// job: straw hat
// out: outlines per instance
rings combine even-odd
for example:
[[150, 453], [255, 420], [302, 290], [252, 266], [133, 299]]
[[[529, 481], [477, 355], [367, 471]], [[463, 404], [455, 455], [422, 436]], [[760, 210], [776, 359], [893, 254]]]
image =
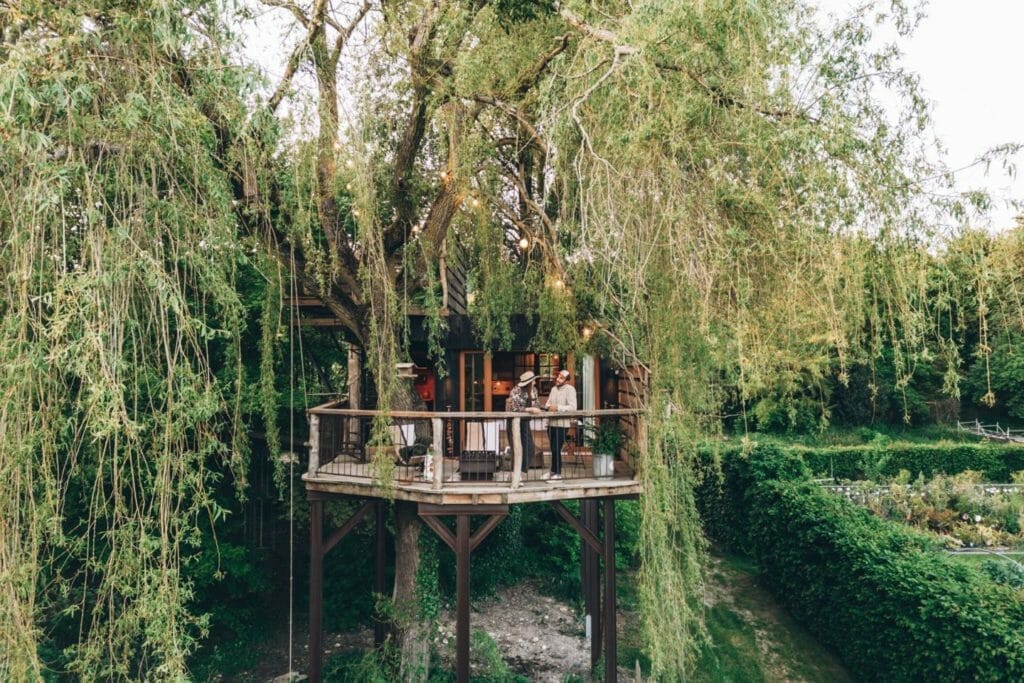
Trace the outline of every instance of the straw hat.
[[518, 385], [520, 387], [524, 387], [524, 388], [534, 381], [538, 377], [531, 371], [526, 371], [520, 375]]

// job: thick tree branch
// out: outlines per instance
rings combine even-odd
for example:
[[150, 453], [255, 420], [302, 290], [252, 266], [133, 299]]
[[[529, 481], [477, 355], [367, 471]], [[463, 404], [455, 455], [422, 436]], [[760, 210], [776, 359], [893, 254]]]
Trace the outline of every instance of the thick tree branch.
[[475, 95], [473, 99], [479, 103], [488, 105], [496, 108], [514, 118], [518, 123], [529, 135], [533, 143], [546, 155], [549, 153], [549, 147], [547, 143], [532, 124], [519, 109], [503, 101], [487, 95]]
[[324, 22], [326, 15], [327, 0], [316, 0], [310, 15], [304, 22], [300, 20], [307, 29], [306, 37], [295, 47], [289, 58], [284, 74], [276, 90], [268, 101], [268, 108], [271, 113], [275, 112], [286, 93], [292, 78], [302, 61], [302, 57], [311, 46], [316, 37], [322, 34]]
[[303, 11], [295, 3], [284, 0], [260, 0], [262, 4], [269, 6], [288, 10], [303, 27], [308, 28], [309, 20]]
[[335, 42], [331, 57], [332, 61], [336, 69], [342, 51], [356, 28], [362, 21], [369, 11], [371, 6], [370, 0], [365, 0], [362, 4], [354, 17], [347, 25], [343, 26], [329, 17], [328, 20], [330, 24], [339, 34]]

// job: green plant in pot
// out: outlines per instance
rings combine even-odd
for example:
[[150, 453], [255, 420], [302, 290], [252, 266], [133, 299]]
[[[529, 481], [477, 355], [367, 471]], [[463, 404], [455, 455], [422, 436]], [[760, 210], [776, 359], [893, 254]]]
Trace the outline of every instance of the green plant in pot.
[[617, 421], [605, 421], [587, 430], [590, 438], [590, 444], [593, 454], [593, 468], [595, 477], [609, 477], [614, 475], [614, 460], [621, 450], [623, 439], [622, 431]]

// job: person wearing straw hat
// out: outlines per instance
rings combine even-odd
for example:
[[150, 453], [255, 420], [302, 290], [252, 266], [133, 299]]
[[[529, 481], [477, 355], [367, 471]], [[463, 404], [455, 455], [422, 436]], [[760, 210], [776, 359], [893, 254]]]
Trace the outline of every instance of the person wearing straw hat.
[[[526, 371], [520, 375], [518, 383], [511, 391], [506, 406], [510, 412], [528, 412], [535, 413], [540, 412], [538, 404], [538, 394], [535, 384], [537, 377], [532, 371]], [[531, 420], [523, 418], [520, 422], [520, 432], [523, 454], [521, 469], [524, 474], [528, 471], [536, 450], [531, 427]]]

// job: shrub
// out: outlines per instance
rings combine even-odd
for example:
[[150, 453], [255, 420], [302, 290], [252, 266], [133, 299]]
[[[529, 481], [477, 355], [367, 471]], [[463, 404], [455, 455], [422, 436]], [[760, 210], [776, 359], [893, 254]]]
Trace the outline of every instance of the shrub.
[[[1024, 676], [1024, 605], [1011, 589], [996, 584], [974, 568], [962, 565], [934, 551], [934, 542], [926, 536], [872, 516], [869, 512], [826, 492], [807, 481], [806, 470], [793, 463], [793, 455], [770, 446], [756, 449], [748, 456], [728, 457], [723, 464], [715, 508], [705, 510], [705, 515], [725, 515], [729, 524], [709, 524], [712, 531], [731, 526], [724, 539], [751, 554], [760, 566], [766, 587], [818, 638], [840, 656], [857, 676], [866, 680], [1021, 680]], [[715, 502], [715, 488], [702, 491], [702, 503]]]

